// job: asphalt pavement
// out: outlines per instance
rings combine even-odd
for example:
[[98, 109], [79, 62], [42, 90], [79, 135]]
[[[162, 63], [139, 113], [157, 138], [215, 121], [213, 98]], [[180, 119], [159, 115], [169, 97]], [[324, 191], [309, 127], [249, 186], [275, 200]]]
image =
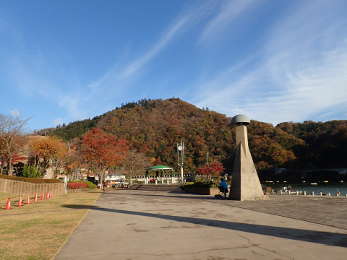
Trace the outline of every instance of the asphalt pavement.
[[[243, 202], [216, 200], [208, 196], [195, 195], [157, 191], [121, 190], [103, 194], [94, 206], [87, 206], [90, 210], [84, 219], [55, 258], [59, 260], [80, 259], [122, 259], [126, 260], [153, 259], [189, 259], [193, 260], [256, 259], [276, 260], [283, 259], [341, 259], [345, 260], [347, 255], [347, 231], [341, 223], [336, 227], [300, 219], [300, 209], [296, 209], [296, 215], [291, 211], [291, 217], [279, 216], [272, 205], [281, 205], [286, 202], [271, 201]], [[69, 208], [80, 210], [86, 207], [82, 205], [64, 205]], [[339, 207], [347, 206], [345, 201]], [[322, 205], [324, 213], [324, 202], [316, 205]], [[270, 210], [266, 210], [265, 204]], [[280, 210], [285, 210], [279, 206]]]

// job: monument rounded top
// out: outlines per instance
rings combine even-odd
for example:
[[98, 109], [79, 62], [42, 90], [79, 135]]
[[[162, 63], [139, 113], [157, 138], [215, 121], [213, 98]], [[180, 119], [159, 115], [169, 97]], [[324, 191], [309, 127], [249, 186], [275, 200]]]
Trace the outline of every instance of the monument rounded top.
[[249, 116], [248, 118], [246, 115], [239, 114], [239, 115], [234, 116], [232, 119], [232, 123], [239, 125], [248, 125], [250, 122]]

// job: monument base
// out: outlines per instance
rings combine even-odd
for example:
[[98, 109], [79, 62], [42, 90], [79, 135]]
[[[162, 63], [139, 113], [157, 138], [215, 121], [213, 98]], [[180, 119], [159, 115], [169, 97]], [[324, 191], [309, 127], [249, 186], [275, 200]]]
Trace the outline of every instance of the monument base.
[[264, 194], [259, 180], [258, 175], [251, 156], [248, 145], [247, 132], [246, 126], [242, 125], [236, 127], [236, 140], [237, 146], [235, 154], [232, 177], [231, 194], [231, 199], [243, 201], [244, 200], [260, 200], [264, 199]]

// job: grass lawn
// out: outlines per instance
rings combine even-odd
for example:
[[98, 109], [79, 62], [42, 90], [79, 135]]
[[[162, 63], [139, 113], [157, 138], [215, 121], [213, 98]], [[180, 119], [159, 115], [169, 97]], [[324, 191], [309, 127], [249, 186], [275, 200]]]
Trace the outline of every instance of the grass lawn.
[[2, 207], [3, 205], [8, 197], [9, 197], [11, 196], [7, 193], [4, 193], [0, 192], [0, 200]]
[[[78, 210], [63, 207], [64, 204], [93, 205], [101, 193], [92, 191], [90, 192], [76, 192], [55, 197], [49, 200], [40, 201], [34, 204], [26, 205], [22, 208], [15, 207], [11, 210], [0, 209], [0, 259], [26, 259], [30, 260], [43, 259], [51, 259], [66, 240], [70, 234], [81, 221], [87, 210], [82, 208]], [[0, 193], [1, 206], [3, 207], [8, 194]]]

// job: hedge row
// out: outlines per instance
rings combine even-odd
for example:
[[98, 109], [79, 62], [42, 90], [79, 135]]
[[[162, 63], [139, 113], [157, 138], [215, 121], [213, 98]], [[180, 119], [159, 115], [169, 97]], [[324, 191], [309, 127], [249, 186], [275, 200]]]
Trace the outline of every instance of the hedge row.
[[20, 177], [16, 176], [2, 175], [0, 173], [0, 178], [5, 179], [13, 180], [16, 181], [20, 181], [32, 183], [59, 183], [62, 182], [56, 179], [46, 179], [34, 178]]
[[71, 189], [75, 189], [88, 188], [88, 184], [84, 182], [69, 182], [67, 185], [68, 188]]

